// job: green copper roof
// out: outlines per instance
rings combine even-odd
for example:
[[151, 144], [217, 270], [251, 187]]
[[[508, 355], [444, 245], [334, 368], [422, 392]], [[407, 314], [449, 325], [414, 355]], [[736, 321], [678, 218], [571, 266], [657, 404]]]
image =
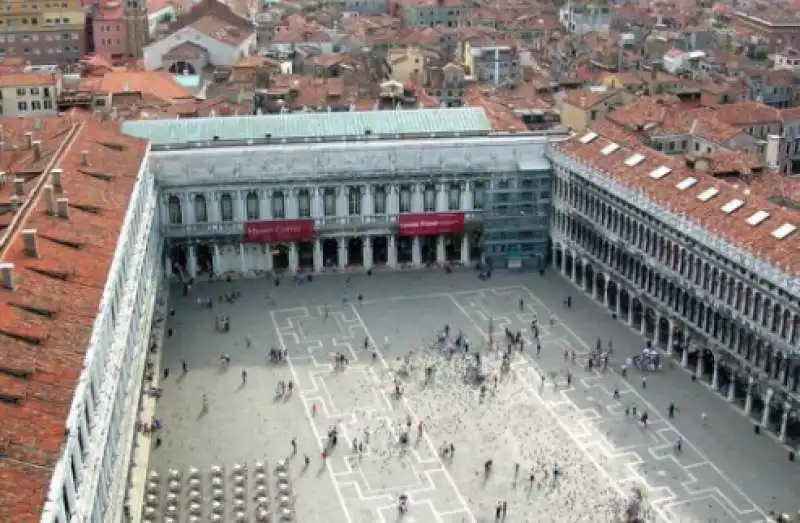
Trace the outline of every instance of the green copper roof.
[[484, 134], [491, 131], [491, 124], [481, 108], [442, 108], [433, 109], [389, 110], [385, 111], [292, 113], [270, 115], [127, 121], [122, 124], [122, 131], [130, 135], [148, 139], [156, 146], [194, 142], [263, 140], [269, 135], [270, 140], [291, 139], [332, 139], [337, 137], [415, 135], [444, 134]]

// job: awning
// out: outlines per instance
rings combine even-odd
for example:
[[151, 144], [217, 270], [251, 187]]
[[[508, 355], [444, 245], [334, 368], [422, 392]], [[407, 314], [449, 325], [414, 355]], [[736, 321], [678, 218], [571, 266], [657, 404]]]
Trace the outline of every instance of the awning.
[[451, 213], [432, 213], [400, 214], [398, 222], [398, 236], [421, 236], [451, 234], [459, 234], [464, 232], [465, 220], [464, 213], [458, 212]]
[[245, 225], [245, 241], [251, 243], [277, 243], [300, 242], [308, 242], [312, 240], [314, 236], [314, 219], [291, 219], [287, 220], [257, 221], [249, 222]]

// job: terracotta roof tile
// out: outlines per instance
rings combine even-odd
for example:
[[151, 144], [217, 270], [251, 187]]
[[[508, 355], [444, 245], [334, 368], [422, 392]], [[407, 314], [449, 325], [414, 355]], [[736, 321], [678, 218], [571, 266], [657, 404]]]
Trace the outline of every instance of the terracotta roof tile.
[[0, 88], [12, 87], [53, 86], [57, 84], [57, 78], [54, 74], [35, 72], [30, 73], [0, 74]]
[[[44, 172], [55, 166], [62, 169], [60, 197], [69, 197], [70, 213], [67, 219], [49, 216], [40, 188], [47, 181], [41, 177], [29, 187], [29, 207], [22, 207], [17, 224], [4, 235], [0, 253], [2, 261], [14, 264], [15, 290], [0, 289], [0, 399], [0, 440], [4, 446], [0, 455], [0, 521], [20, 523], [38, 522], [45, 502], [51, 474], [61, 455], [65, 423], [88, 345], [89, 339], [130, 197], [147, 148], [147, 142], [124, 135], [112, 124], [88, 121], [71, 123], [66, 119], [46, 120], [43, 129], [68, 123], [70, 129], [52, 142], [57, 148]], [[25, 229], [36, 229], [38, 258], [25, 254], [21, 232]], [[88, 151], [88, 165], [81, 165], [81, 151]]]
[[[649, 199], [674, 214], [685, 218], [706, 229], [710, 234], [723, 239], [760, 258], [792, 276], [800, 276], [800, 234], [794, 232], [782, 240], [772, 237], [772, 232], [785, 223], [800, 224], [800, 211], [782, 208], [755, 194], [748, 194], [744, 189], [710, 175], [690, 170], [681, 160], [657, 152], [644, 146], [634, 148], [623, 146], [611, 154], [605, 155], [600, 152], [611, 142], [603, 137], [599, 137], [585, 144], [578, 139], [567, 140], [557, 147], [560, 151], [602, 173], [624, 186], [643, 194]], [[750, 226], [745, 220], [760, 209], [770, 213], [764, 222], [756, 226]], [[742, 199], [746, 203], [734, 212], [726, 214], [720, 210], [721, 206], [735, 198]], [[660, 165], [672, 168], [672, 172], [660, 179], [653, 179], [649, 174]], [[677, 190], [676, 183], [691, 176], [699, 181], [694, 186], [684, 191]], [[713, 186], [720, 192], [708, 201], [698, 200], [698, 195]], [[624, 161], [635, 153], [643, 154], [645, 160], [634, 166], [627, 166]]]

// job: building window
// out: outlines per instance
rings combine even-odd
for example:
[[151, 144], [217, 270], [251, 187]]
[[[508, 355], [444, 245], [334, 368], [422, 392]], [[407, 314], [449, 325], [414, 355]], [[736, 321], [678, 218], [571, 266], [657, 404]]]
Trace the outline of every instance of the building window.
[[73, 511], [69, 497], [66, 485], [65, 483], [62, 487], [62, 498], [64, 509], [64, 513], [68, 522], [72, 520]]
[[208, 221], [207, 208], [206, 201], [205, 197], [201, 194], [197, 194], [194, 198], [195, 216], [195, 221], [199, 223], [204, 223]]
[[460, 197], [461, 199], [461, 189], [459, 183], [454, 183], [449, 186], [448, 201], [448, 209], [451, 211], [455, 211], [460, 210], [461, 206]]
[[39, 88], [31, 88], [30, 90], [30, 94], [33, 95], [39, 95], [40, 93], [40, 92]]
[[404, 185], [400, 187], [399, 194], [399, 213], [407, 213], [411, 211], [411, 189], [408, 185]]
[[22, 112], [27, 111], [27, 102], [23, 101], [19, 102], [18, 103], [18, 110]]
[[53, 102], [50, 100], [44, 100], [44, 108], [47, 110], [53, 110]]
[[233, 220], [233, 203], [232, 196], [228, 193], [223, 193], [220, 198], [220, 208], [221, 218], [223, 222], [229, 222]]
[[37, 100], [35, 100], [31, 102], [31, 109], [34, 111], [38, 111], [42, 109], [41, 102]]
[[259, 199], [258, 195], [255, 191], [251, 191], [247, 193], [246, 200], [246, 216], [247, 220], [259, 220]]
[[170, 224], [182, 224], [182, 212], [180, 200], [177, 196], [171, 195], [168, 200], [169, 220]]
[[375, 188], [374, 193], [374, 215], [381, 215], [386, 214], [386, 189], [383, 185]]
[[17, 88], [16, 90], [17, 96], [25, 96], [26, 94], [26, 89], [24, 88]]
[[335, 189], [331, 188], [325, 188], [323, 195], [324, 217], [331, 217], [336, 216], [336, 193]]
[[311, 202], [310, 193], [308, 189], [300, 189], [298, 196], [298, 216], [301, 218], [309, 218], [311, 215]]
[[432, 184], [425, 184], [424, 188], [423, 199], [423, 208], [424, 212], [434, 212], [436, 209], [436, 187]]
[[282, 191], [274, 191], [272, 198], [272, 210], [273, 218], [280, 219], [285, 219], [285, 202], [284, 195]]
[[356, 216], [361, 214], [361, 187], [355, 186], [357, 187], [350, 187], [348, 190], [348, 208], [350, 216]]
[[482, 182], [477, 182], [474, 187], [473, 196], [473, 208], [477, 210], [482, 210], [485, 208], [486, 192], [486, 185]]

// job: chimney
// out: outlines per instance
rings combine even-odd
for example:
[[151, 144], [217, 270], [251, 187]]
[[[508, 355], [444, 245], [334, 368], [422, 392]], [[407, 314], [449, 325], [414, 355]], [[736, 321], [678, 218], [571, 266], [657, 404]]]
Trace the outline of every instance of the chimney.
[[63, 171], [59, 168], [53, 168], [51, 171], [51, 182], [52, 186], [56, 189], [61, 189], [61, 178]]
[[59, 198], [55, 201], [57, 201], [57, 213], [59, 217], [64, 218], [69, 218], [69, 198]]
[[32, 147], [33, 139], [33, 133], [29, 131], [25, 133], [26, 146], [29, 151]]
[[23, 244], [25, 254], [30, 257], [37, 258], [39, 257], [38, 248], [38, 243], [36, 233], [37, 233], [36, 229], [26, 229], [22, 230]]
[[14, 290], [14, 274], [13, 272], [15, 267], [13, 263], [0, 263], [0, 274], [2, 275], [2, 279], [3, 287], [8, 290]]
[[57, 207], [54, 188], [52, 184], [48, 184], [43, 187], [46, 206], [46, 210], [49, 215], [54, 216], [57, 214]]
[[10, 202], [12, 211], [15, 211], [19, 209], [20, 205], [20, 199], [17, 195], [12, 195], [10, 198]]
[[24, 188], [25, 178], [14, 178], [14, 195], [20, 198], [24, 198], [25, 194], [25, 186]]
[[84, 166], [89, 166], [89, 152], [88, 150], [84, 150], [80, 152], [81, 158], [81, 165]]
[[33, 153], [33, 158], [34, 162], [36, 162], [40, 161], [42, 156], [41, 152], [41, 141], [34, 141], [33, 143], [32, 141]]

